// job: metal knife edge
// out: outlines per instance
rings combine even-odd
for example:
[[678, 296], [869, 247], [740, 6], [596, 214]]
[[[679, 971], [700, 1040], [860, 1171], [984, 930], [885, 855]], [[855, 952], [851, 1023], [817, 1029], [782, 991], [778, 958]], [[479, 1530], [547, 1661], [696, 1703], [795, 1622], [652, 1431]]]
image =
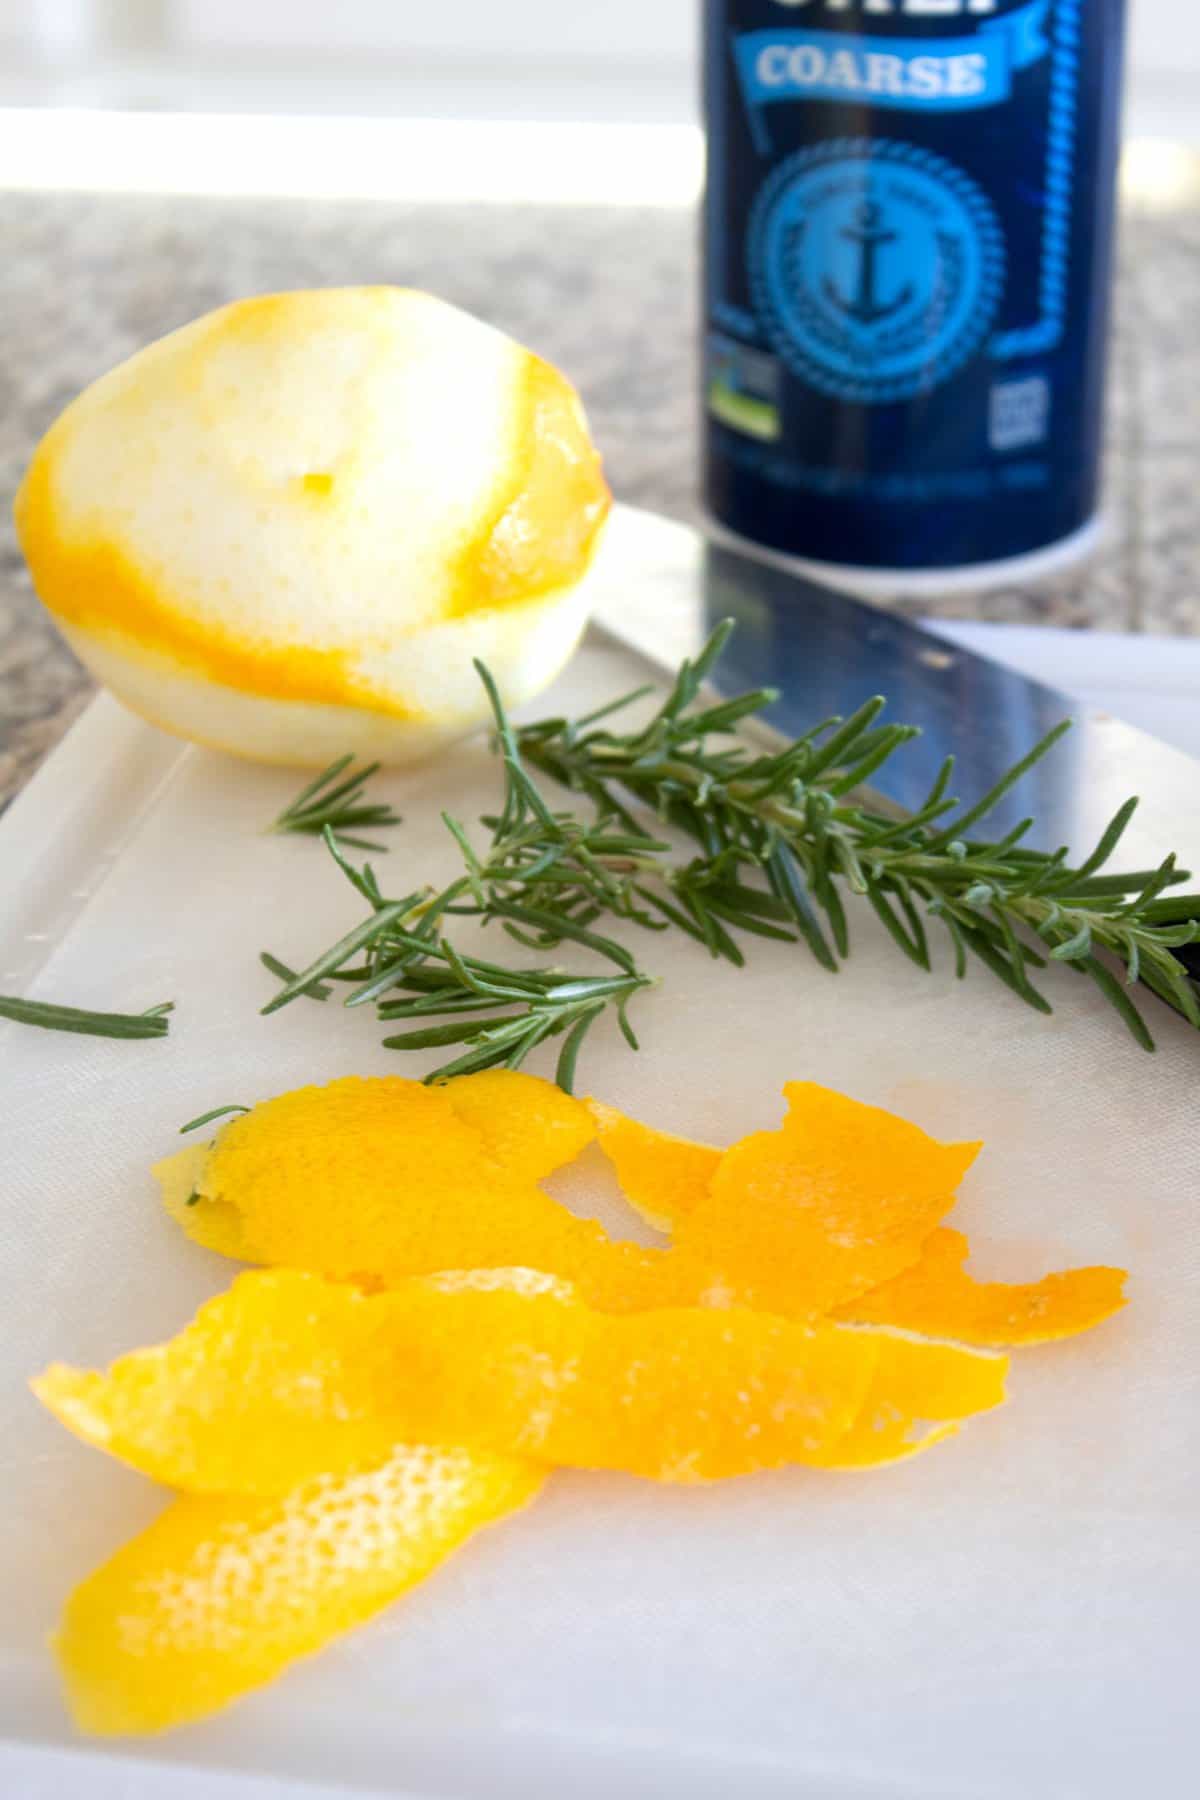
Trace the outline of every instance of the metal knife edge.
[[[923, 726], [938, 760], [946, 750], [958, 751], [954, 733], [979, 736], [975, 721], [962, 706], [950, 708], [953, 729], [947, 742], [946, 697], [980, 691], [1000, 701], [1008, 716], [1003, 730], [990, 720], [990, 741], [981, 742], [968, 801], [1029, 750], [1048, 724], [1073, 717], [1077, 728], [1039, 769], [1039, 790], [1033, 799], [1016, 789], [1015, 805], [1038, 813], [1047, 849], [1063, 841], [1079, 854], [1131, 793], [1142, 802], [1121, 848], [1125, 866], [1153, 866], [1173, 849], [1200, 886], [1200, 762], [1119, 719], [1083, 707], [1077, 699], [943, 638], [899, 613], [807, 579], [776, 557], [752, 555], [719, 535], [709, 538], [687, 526], [619, 508], [616, 553], [601, 567], [591, 631], [632, 652], [658, 675], [672, 676], [685, 656], [694, 655], [725, 611], [719, 590], [731, 580], [780, 631], [765, 665], [755, 668], [734, 654], [725, 679], [708, 685], [714, 697], [745, 687], [771, 684], [784, 690], [778, 721], [755, 720], [742, 734], [765, 748], [778, 749], [818, 718], [846, 710], [878, 690], [888, 696], [887, 656], [903, 669], [905, 690], [928, 703], [937, 728], [931, 732], [919, 706], [892, 706], [892, 716]], [[841, 680], [859, 680], [861, 690], [842, 706], [807, 706], [797, 680], [797, 644], [804, 645], [806, 663], [830, 663]], [[891, 816], [911, 810], [906, 797], [871, 786], [859, 797]], [[1194, 977], [1200, 977], [1200, 946], [1176, 953]], [[860, 660], [858, 645], [871, 649]]]

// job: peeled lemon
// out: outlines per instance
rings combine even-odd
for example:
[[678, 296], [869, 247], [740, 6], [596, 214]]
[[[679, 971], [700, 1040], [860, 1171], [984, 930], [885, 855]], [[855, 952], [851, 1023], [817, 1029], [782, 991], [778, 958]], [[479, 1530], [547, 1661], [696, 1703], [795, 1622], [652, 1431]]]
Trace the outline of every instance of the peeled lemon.
[[376, 287], [287, 292], [231, 303], [149, 346], [96, 382], [66, 409], [39, 444], [16, 500], [17, 531], [39, 595], [86, 666], [135, 712], [176, 734], [262, 760], [319, 766], [345, 750], [398, 763], [418, 758], [483, 722], [488, 704], [472, 659], [483, 659], [510, 705], [531, 697], [551, 681], [573, 650], [587, 618], [586, 574], [611, 501], [579, 400], [566, 378], [512, 339], [419, 291]]

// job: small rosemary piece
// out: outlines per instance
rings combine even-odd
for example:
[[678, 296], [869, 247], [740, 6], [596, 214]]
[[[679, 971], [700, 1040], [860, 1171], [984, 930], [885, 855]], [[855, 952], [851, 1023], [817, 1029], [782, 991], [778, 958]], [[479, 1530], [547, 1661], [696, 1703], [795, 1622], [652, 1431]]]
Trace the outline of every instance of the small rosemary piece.
[[326, 829], [332, 829], [342, 842], [364, 850], [386, 852], [386, 846], [354, 834], [363, 829], [381, 829], [402, 823], [400, 816], [387, 804], [367, 801], [364, 794], [365, 783], [379, 770], [379, 762], [373, 762], [349, 773], [354, 760], [353, 754], [346, 754], [336, 760], [304, 788], [268, 828], [270, 832], [322, 836]]
[[173, 1010], [174, 1002], [163, 1003], [138, 1014], [94, 1011], [0, 995], [0, 1017], [19, 1023], [51, 1030], [113, 1039], [140, 1040], [167, 1037], [169, 1028], [168, 1014]]
[[215, 1108], [189, 1121], [179, 1128], [181, 1136], [219, 1119], [231, 1115], [248, 1113], [251, 1109], [238, 1103]]
[[[414, 1051], [462, 1047], [427, 1079], [522, 1063], [545, 1040], [563, 1038], [556, 1078], [570, 1088], [581, 1044], [609, 1008], [634, 1049], [627, 1003], [652, 981], [626, 945], [596, 927], [609, 919], [651, 931], [680, 930], [740, 967], [747, 936], [803, 943], [822, 966], [835, 972], [850, 949], [849, 895], [865, 898], [899, 950], [926, 971], [932, 967], [930, 924], [945, 929], [960, 977], [974, 959], [1037, 1011], [1051, 1011], [1031, 972], [1064, 961], [1094, 982], [1142, 1046], [1154, 1044], [1129, 991], [1139, 979], [1200, 1027], [1197, 987], [1173, 952], [1200, 939], [1200, 896], [1161, 897], [1187, 878], [1170, 856], [1157, 869], [1106, 873], [1137, 802], [1123, 805], [1084, 862], [1022, 847], [1032, 819], [996, 842], [974, 835], [993, 807], [1058, 741], [1068, 724], [1052, 731], [975, 803], [963, 809], [949, 794], [954, 764], [948, 758], [918, 811], [900, 820], [863, 800], [861, 785], [918, 734], [909, 726], [880, 724], [883, 700], [872, 700], [850, 718], [825, 720], [777, 752], [764, 753], [734, 735], [775, 698], [767, 689], [705, 704], [701, 692], [732, 628], [727, 622], [680, 674], [650, 721], [624, 734], [612, 730], [611, 718], [645, 688], [575, 722], [557, 717], [514, 729], [487, 670], [477, 664], [493, 708], [504, 785], [500, 812], [482, 818], [491, 842], [478, 849], [462, 821], [443, 815], [464, 867], [448, 886], [387, 900], [370, 865], [356, 869], [327, 825], [325, 845], [369, 910], [357, 926], [285, 984], [263, 1011], [275, 1010], [328, 981], [349, 982], [348, 1007], [374, 1003], [382, 1020], [411, 1027], [384, 1040], [388, 1047]], [[461, 917], [499, 930], [541, 959], [531, 966], [482, 959], [449, 941], [448, 922]], [[602, 959], [600, 972], [570, 973], [546, 958], [568, 944]], [[534, 770], [584, 799], [588, 811], [554, 810], [534, 778]], [[1123, 982], [1100, 953], [1125, 966]], [[690, 857], [675, 848], [681, 838], [696, 846]]]
[[[265, 951], [260, 953], [260, 961], [267, 970], [286, 984], [296, 980], [296, 972], [271, 953]], [[322, 1002], [327, 1001], [332, 991], [326, 983], [313, 982], [304, 991], [306, 997]]]

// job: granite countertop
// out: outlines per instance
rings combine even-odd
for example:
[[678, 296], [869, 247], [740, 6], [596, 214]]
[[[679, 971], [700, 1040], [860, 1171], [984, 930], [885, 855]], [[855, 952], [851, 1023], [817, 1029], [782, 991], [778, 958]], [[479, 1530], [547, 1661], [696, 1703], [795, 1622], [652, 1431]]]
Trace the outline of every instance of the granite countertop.
[[[14, 193], [0, 194], [0, 671], [0, 807], [15, 793], [83, 706], [91, 686], [32, 596], [10, 523], [10, 500], [33, 445], [60, 408], [86, 383], [142, 344], [227, 299], [255, 291], [339, 282], [392, 282], [424, 286], [490, 319], [565, 368], [580, 386], [618, 499], [696, 521], [696, 232], [690, 211], [600, 207], [432, 206]], [[1200, 464], [1200, 339], [1194, 329], [1200, 254], [1200, 155], [1186, 192], [1129, 196], [1124, 207], [1110, 396], [1107, 478], [1109, 541], [1092, 564], [1034, 585], [956, 596], [919, 609], [996, 620], [1175, 634], [1200, 628], [1194, 569], [1200, 547], [1200, 510], [1192, 496]]]

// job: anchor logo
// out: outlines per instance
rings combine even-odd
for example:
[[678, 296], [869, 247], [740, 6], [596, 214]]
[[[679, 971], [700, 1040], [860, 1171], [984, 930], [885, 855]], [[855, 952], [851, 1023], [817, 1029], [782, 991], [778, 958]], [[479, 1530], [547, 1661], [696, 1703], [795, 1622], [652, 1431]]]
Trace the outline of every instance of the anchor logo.
[[853, 223], [842, 230], [840, 235], [857, 246], [859, 254], [857, 278], [853, 295], [848, 299], [827, 274], [823, 280], [824, 293], [831, 304], [841, 312], [865, 325], [872, 325], [896, 313], [912, 299], [914, 291], [913, 282], [906, 282], [899, 292], [887, 301], [881, 300], [878, 290], [878, 266], [883, 246], [894, 241], [899, 235], [884, 224], [882, 208], [875, 201], [863, 201], [856, 210]]
[[907, 143], [865, 138], [832, 140], [805, 148], [782, 160], [765, 181], [754, 203], [747, 239], [747, 266], [753, 303], [774, 354], [805, 387], [832, 398], [872, 406], [900, 403], [934, 390], [977, 354], [991, 329], [1004, 292], [1006, 246], [990, 202], [970, 175], [946, 159]]

